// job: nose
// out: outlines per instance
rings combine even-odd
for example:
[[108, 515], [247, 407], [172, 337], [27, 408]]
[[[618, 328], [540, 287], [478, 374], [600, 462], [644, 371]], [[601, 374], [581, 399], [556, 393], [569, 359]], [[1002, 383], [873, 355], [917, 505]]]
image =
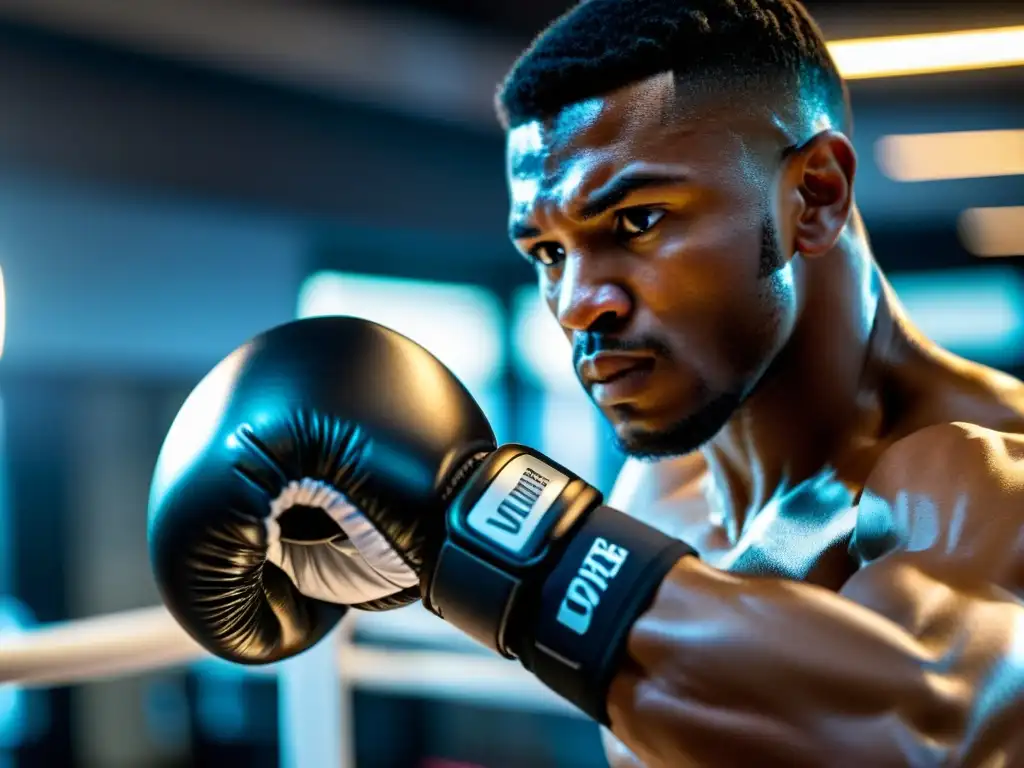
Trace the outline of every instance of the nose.
[[555, 312], [560, 325], [566, 330], [583, 332], [618, 326], [627, 319], [633, 309], [633, 302], [628, 290], [594, 259], [578, 254], [571, 254], [566, 257], [565, 265], [557, 289]]

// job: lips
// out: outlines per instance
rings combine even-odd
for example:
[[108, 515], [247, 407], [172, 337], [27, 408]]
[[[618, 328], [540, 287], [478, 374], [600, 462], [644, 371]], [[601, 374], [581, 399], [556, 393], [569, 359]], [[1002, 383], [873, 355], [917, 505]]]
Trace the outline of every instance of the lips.
[[584, 380], [591, 384], [606, 384], [641, 367], [651, 367], [653, 360], [648, 357], [639, 357], [634, 355], [600, 354], [584, 361], [581, 369]]
[[600, 354], [582, 361], [579, 369], [580, 377], [590, 391], [593, 398], [599, 405], [612, 404], [632, 399], [646, 387], [656, 362], [654, 358], [648, 355]]

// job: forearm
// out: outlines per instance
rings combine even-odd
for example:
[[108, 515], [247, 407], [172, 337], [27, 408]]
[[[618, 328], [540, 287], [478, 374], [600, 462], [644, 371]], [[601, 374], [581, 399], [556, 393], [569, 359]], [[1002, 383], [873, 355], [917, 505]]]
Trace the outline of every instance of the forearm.
[[[935, 593], [936, 600], [920, 602], [918, 631], [912, 633], [874, 611], [821, 588], [782, 580], [741, 578], [718, 571], [692, 558], [685, 558], [665, 580], [650, 610], [633, 626], [628, 643], [628, 660], [613, 683], [607, 704], [614, 734], [651, 767], [666, 765], [854, 765], [861, 766], [965, 764], [984, 713], [978, 706], [981, 690], [1002, 661], [1002, 649], [1010, 648], [1023, 616], [1019, 605], [992, 597], [950, 598], [951, 590]], [[1019, 707], [1020, 689], [1015, 697], [1003, 695], [1003, 706]]]
[[[985, 757], [1000, 757], [1015, 736], [1014, 718], [1024, 718], [1024, 677], [1018, 648], [1024, 647], [1024, 611], [1019, 601], [974, 566], [979, 559], [921, 552], [892, 553], [860, 569], [838, 594], [801, 582], [727, 574], [702, 563], [692, 548], [600, 503], [599, 494], [570, 473], [520, 446], [507, 446], [490, 456], [450, 508], [446, 540], [424, 596], [429, 609], [501, 653], [518, 659], [543, 682], [613, 732], [648, 767], [693, 765], [830, 766], [983, 765]], [[532, 488], [529, 510], [518, 501], [518, 482]]]

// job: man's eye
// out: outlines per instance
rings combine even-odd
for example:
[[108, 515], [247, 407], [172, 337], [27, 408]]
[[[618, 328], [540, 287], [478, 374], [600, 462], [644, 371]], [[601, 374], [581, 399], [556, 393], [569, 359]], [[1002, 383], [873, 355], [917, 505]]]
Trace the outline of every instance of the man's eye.
[[615, 228], [616, 235], [626, 239], [636, 237], [650, 231], [662, 218], [665, 214], [665, 210], [642, 207], [636, 207], [621, 211], [616, 215]]
[[565, 259], [565, 251], [563, 247], [556, 243], [540, 243], [535, 246], [529, 251], [529, 255], [533, 261], [543, 266], [553, 266], [561, 262]]

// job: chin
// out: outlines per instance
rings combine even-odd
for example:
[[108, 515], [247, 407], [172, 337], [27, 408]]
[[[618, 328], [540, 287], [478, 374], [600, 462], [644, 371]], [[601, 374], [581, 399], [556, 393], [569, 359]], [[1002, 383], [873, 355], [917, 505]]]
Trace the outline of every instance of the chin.
[[636, 429], [617, 429], [615, 435], [616, 448], [624, 454], [632, 458], [647, 460], [651, 460], [674, 457], [684, 455], [699, 447], [691, 445], [690, 441], [680, 440], [668, 431], [656, 431]]
[[653, 459], [684, 455], [699, 449], [718, 434], [742, 404], [742, 396], [725, 394], [711, 399], [700, 407], [679, 412], [663, 412], [656, 415], [640, 412], [627, 406], [615, 406], [610, 419], [613, 426], [617, 445], [622, 452], [634, 458]]

